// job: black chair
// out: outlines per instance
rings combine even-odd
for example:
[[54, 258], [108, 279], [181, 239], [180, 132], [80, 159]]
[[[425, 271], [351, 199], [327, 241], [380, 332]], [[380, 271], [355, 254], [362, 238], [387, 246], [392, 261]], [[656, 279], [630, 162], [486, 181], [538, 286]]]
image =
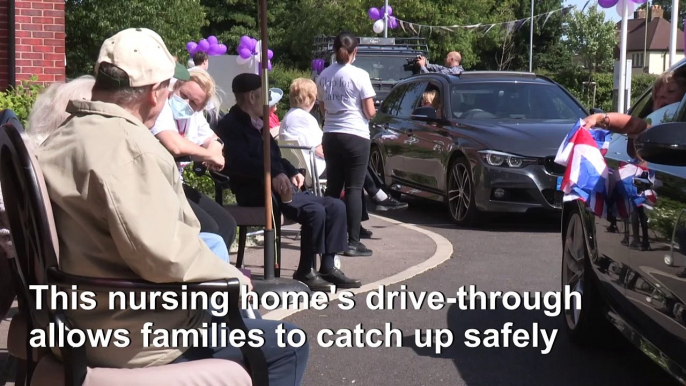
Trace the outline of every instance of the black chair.
[[[38, 353], [30, 345], [28, 332], [36, 328], [46, 329], [50, 323], [64, 324], [68, 328], [73, 328], [59, 304], [53, 306], [53, 310], [37, 310], [35, 294], [29, 288], [33, 285], [54, 285], [69, 289], [76, 284], [80, 289], [104, 292], [121, 290], [130, 291], [182, 291], [182, 284], [190, 291], [227, 292], [230, 296], [230, 310], [226, 320], [232, 329], [238, 329], [247, 335], [247, 328], [240, 314], [240, 285], [237, 278], [203, 283], [172, 283], [160, 284], [137, 280], [107, 279], [70, 275], [58, 270], [59, 244], [52, 214], [52, 209], [39, 164], [26, 148], [20, 134], [12, 124], [0, 126], [0, 182], [8, 216], [11, 234], [16, 255], [11, 261], [19, 303], [19, 313], [25, 315], [25, 325], [15, 333], [10, 329], [10, 336], [25, 344], [25, 384], [34, 386], [51, 385], [81, 386], [85, 384], [110, 385], [127, 383], [126, 379], [151, 378], [167, 386], [172, 386], [195, 371], [212, 371], [226, 373], [227, 361], [208, 359], [164, 366], [162, 374], [179, 374], [179, 381], [173, 377], [150, 377], [151, 373], [160, 374], [160, 368], [151, 367], [140, 369], [109, 369], [91, 368], [87, 366], [85, 347], [60, 347], [61, 363], [49, 352]], [[253, 348], [246, 344], [241, 348], [253, 385], [268, 385], [267, 366], [265, 356], [259, 348]], [[47, 294], [42, 304], [49, 304]], [[24, 379], [20, 379], [18, 386], [23, 384]], [[242, 374], [246, 375], [244, 370], [238, 367]]]

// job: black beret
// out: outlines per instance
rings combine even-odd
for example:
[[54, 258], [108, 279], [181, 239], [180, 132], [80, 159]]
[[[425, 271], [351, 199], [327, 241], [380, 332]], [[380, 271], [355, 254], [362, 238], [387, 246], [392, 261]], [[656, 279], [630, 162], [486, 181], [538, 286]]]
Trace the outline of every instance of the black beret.
[[242, 73], [237, 76], [233, 79], [232, 86], [232, 90], [234, 94], [239, 94], [248, 92], [256, 90], [262, 87], [262, 81], [260, 76], [255, 74], [249, 73]]

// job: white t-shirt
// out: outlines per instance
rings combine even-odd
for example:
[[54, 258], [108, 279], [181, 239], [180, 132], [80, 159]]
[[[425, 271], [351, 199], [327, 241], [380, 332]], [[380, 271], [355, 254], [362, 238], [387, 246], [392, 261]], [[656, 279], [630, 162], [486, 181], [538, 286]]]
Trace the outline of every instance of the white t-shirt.
[[[279, 139], [289, 141], [297, 141], [300, 146], [316, 147], [322, 144], [323, 131], [321, 130], [317, 121], [311, 114], [300, 108], [291, 108], [286, 114], [281, 122], [279, 134]], [[324, 171], [326, 167], [326, 163], [324, 159], [315, 154], [315, 160], [317, 172], [320, 176]], [[303, 150], [306, 160], [309, 159], [309, 151]]]
[[[206, 140], [214, 135], [214, 133], [202, 112], [196, 112], [188, 119], [175, 120], [173, 114], [170, 104], [170, 99], [165, 104], [154, 125], [151, 129], [152, 134], [156, 136], [163, 131], [177, 131], [181, 136], [197, 145], [202, 146]], [[183, 170], [191, 163], [187, 162], [180, 162], [176, 164], [183, 180]]]
[[323, 131], [327, 133], [342, 133], [356, 135], [368, 139], [370, 138], [369, 123], [362, 110], [362, 100], [376, 96], [368, 72], [350, 64], [343, 65], [334, 63], [323, 71], [317, 79], [318, 99], [324, 102], [326, 113]]

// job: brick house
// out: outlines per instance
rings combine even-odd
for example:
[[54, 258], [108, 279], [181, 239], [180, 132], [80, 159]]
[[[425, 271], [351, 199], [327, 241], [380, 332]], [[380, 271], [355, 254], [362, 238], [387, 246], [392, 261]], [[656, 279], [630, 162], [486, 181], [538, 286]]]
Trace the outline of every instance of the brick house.
[[19, 84], [23, 80], [27, 80], [33, 75], [37, 76], [39, 82], [44, 84], [54, 82], [65, 81], [66, 58], [65, 53], [65, 0], [0, 0], [0, 90], [4, 90], [9, 86]]

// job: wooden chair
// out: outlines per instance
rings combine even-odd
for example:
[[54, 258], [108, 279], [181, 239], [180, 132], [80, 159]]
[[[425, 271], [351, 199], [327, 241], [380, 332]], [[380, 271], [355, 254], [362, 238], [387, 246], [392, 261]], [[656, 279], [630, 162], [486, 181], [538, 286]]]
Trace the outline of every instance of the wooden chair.
[[120, 290], [127, 291], [185, 291], [226, 292], [230, 294], [230, 309], [226, 322], [233, 328], [247, 333], [247, 328], [240, 314], [240, 285], [237, 278], [203, 283], [178, 283], [160, 284], [137, 280], [107, 279], [69, 275], [59, 269], [59, 244], [52, 214], [52, 208], [39, 164], [25, 146], [18, 131], [11, 125], [0, 126], [0, 182], [6, 206], [15, 253], [9, 260], [15, 282], [20, 312], [13, 318], [9, 333], [8, 352], [20, 361], [16, 386], [72, 386], [149, 385], [178, 386], [215, 385], [230, 386], [268, 385], [266, 360], [261, 350], [245, 345], [241, 348], [246, 363], [247, 371], [237, 363], [224, 360], [208, 359], [154, 367], [130, 369], [93, 368], [87, 365], [85, 347], [73, 347], [69, 345], [60, 349], [61, 361], [49, 350], [31, 348], [28, 332], [36, 328], [46, 329], [50, 323], [64, 324], [68, 328], [74, 328], [61, 309], [48, 310], [36, 308], [35, 292], [30, 290], [31, 285], [54, 285], [68, 289], [77, 284], [79, 289], [103, 292]]

